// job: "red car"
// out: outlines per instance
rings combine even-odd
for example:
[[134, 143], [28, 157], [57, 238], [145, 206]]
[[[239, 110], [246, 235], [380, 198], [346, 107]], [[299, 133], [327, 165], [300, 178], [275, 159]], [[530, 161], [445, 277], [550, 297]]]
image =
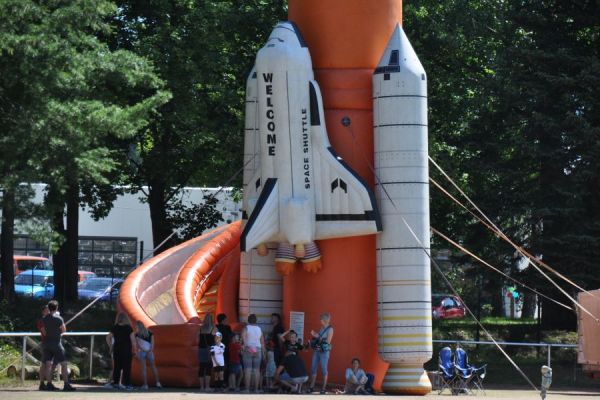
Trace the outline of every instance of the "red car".
[[464, 306], [457, 296], [452, 295], [440, 294], [432, 294], [432, 315], [434, 319], [464, 318], [466, 311]]

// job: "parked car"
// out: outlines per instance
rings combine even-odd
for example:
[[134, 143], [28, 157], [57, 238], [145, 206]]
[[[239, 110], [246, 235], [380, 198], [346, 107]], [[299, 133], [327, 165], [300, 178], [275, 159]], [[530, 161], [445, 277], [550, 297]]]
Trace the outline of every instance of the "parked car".
[[53, 270], [44, 270], [30, 269], [32, 270], [25, 271], [15, 277], [15, 293], [18, 295], [50, 299], [54, 297]]
[[15, 275], [22, 273], [23, 271], [36, 270], [53, 270], [53, 267], [48, 258], [42, 257], [30, 256], [18, 255], [14, 255], [13, 258], [14, 267]]
[[78, 272], [79, 278], [79, 282], [78, 284], [80, 285], [87, 280], [92, 278], [96, 278], [98, 276], [93, 272], [89, 271], [79, 270]]
[[465, 316], [466, 310], [459, 298], [453, 295], [443, 294], [432, 294], [432, 315], [434, 319], [439, 319], [462, 318]]
[[[102, 298], [98, 301], [114, 301], [117, 299], [120, 287], [124, 279], [116, 278], [95, 277], [97, 278], [90, 278], [80, 284], [78, 288], [78, 294], [80, 299], [87, 299], [92, 300], [98, 297]], [[111, 290], [107, 289], [113, 286]]]

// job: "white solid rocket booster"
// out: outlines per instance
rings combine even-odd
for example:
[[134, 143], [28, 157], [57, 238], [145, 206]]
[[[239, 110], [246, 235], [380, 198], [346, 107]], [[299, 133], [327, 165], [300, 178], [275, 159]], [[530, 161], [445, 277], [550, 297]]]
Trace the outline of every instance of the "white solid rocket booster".
[[429, 252], [430, 240], [429, 225], [428, 145], [427, 134], [427, 84], [425, 71], [400, 25], [397, 25], [373, 76], [375, 168], [377, 179], [376, 195], [383, 223], [383, 232], [378, 235], [376, 255], [378, 294], [379, 352], [382, 358], [391, 364], [383, 382], [383, 390], [422, 393], [427, 392], [432, 388], [422, 365], [432, 357], [430, 263], [424, 248]]
[[[267, 256], [259, 256], [256, 249], [241, 253], [239, 297], [239, 320], [246, 322], [248, 315], [253, 313], [257, 315], [259, 325], [265, 328], [270, 324], [270, 317], [272, 313], [281, 313], [282, 307], [282, 277], [275, 271], [275, 248], [269, 249]], [[248, 186], [252, 178], [260, 166], [260, 145], [258, 107], [258, 84], [256, 68], [253, 68], [247, 80], [246, 91], [244, 146], [244, 159], [243, 182], [244, 193], [243, 202], [243, 222], [247, 221], [249, 212]]]

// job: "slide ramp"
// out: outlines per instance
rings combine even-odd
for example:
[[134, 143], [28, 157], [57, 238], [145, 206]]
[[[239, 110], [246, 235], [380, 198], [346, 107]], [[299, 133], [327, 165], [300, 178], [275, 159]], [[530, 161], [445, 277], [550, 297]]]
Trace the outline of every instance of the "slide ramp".
[[[198, 360], [197, 353], [199, 325], [205, 314], [211, 312], [227, 314], [231, 324], [237, 323], [237, 304], [239, 280], [241, 222], [237, 222], [214, 229], [198, 237], [171, 248], [142, 264], [127, 278], [121, 289], [118, 304], [119, 309], [128, 314], [133, 324], [139, 320], [154, 333], [156, 362], [161, 382], [167, 386], [190, 387], [198, 385]], [[132, 378], [138, 385], [141, 381], [138, 361], [134, 360]]]

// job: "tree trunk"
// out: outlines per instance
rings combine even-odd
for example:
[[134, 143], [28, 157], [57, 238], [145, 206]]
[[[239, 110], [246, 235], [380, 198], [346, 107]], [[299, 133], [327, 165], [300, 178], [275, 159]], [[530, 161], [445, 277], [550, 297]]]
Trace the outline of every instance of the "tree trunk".
[[[57, 251], [53, 255], [54, 283], [54, 298], [64, 305], [65, 297], [65, 276], [66, 254], [66, 244], [64, 241]], [[51, 226], [53, 231], [64, 237], [66, 236], [66, 230], [64, 226], [64, 204], [59, 193], [53, 185], [49, 185], [48, 193], [46, 199], [47, 204], [51, 207]]]
[[522, 310], [522, 318], [536, 318], [535, 311], [537, 301], [537, 296], [535, 293], [527, 291], [524, 295], [523, 305]]
[[167, 218], [166, 201], [166, 185], [160, 181], [151, 181], [149, 185], [149, 194], [148, 199], [150, 211], [152, 228], [154, 250], [154, 256], [173, 246], [175, 242], [171, 238], [159, 248], [157, 248], [160, 244], [172, 234], [173, 230]]
[[66, 242], [65, 285], [65, 300], [69, 302], [77, 301], [78, 297], [78, 284], [79, 280], [78, 273], [78, 241], [79, 233], [78, 229], [79, 221], [79, 188], [77, 182], [72, 182], [67, 193], [67, 219]]
[[[563, 308], [565, 307], [560, 306], [553, 302], [545, 300], [543, 301], [542, 318], [542, 327], [545, 329], [561, 329], [573, 331], [577, 330], [577, 319], [576, 314], [574, 311]], [[572, 302], [561, 293], [556, 290], [545, 292], [550, 297], [564, 304], [573, 305]]]
[[2, 299], [7, 301], [12, 304], [15, 299], [14, 284], [14, 263], [13, 259], [14, 249], [14, 233], [15, 211], [15, 192], [13, 188], [4, 188], [2, 200], [2, 216], [0, 246], [0, 262], [2, 274], [1, 282], [2, 292]]

